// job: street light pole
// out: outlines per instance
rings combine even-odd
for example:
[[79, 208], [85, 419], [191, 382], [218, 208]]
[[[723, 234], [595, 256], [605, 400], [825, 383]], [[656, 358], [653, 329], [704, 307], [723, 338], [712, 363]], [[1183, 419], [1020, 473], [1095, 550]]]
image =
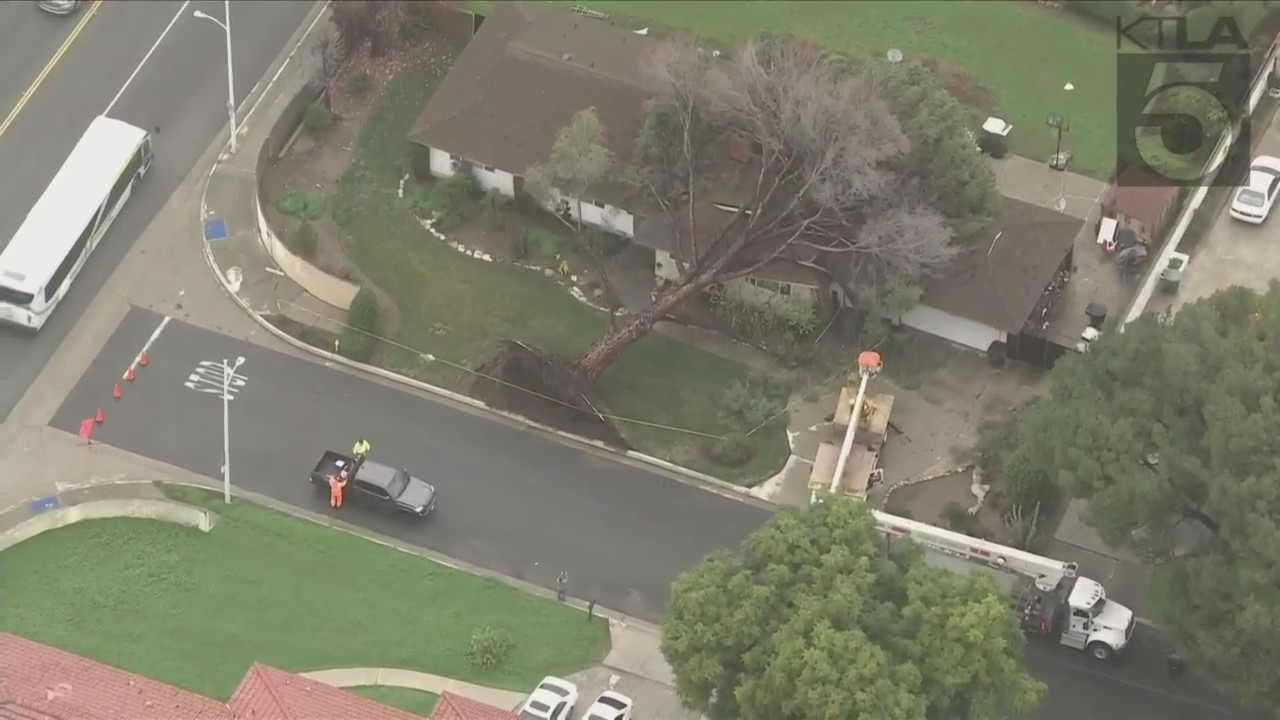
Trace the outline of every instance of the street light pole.
[[222, 394], [223, 404], [223, 449], [224, 453], [223, 476], [224, 504], [231, 504], [230, 447], [229, 414], [230, 389], [235, 372], [246, 359], [242, 356], [238, 356], [234, 365], [230, 365], [227, 359], [223, 358], [223, 390]]
[[234, 87], [234, 75], [232, 45], [232, 37], [230, 27], [230, 0], [224, 0], [224, 20], [220, 20], [199, 10], [193, 11], [193, 17], [210, 20], [215, 23], [224, 30], [226, 45], [227, 84], [228, 88], [227, 105], [230, 135], [230, 152], [235, 153], [238, 147], [237, 134], [238, 129]]

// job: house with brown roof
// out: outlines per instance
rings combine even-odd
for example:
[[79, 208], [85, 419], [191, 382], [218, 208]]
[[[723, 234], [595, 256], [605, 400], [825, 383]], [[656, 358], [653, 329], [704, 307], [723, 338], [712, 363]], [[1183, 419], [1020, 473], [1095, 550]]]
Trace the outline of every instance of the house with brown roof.
[[943, 273], [925, 282], [920, 304], [900, 318], [903, 325], [985, 352], [998, 342], [1010, 358], [1044, 363], [1046, 354], [1054, 354], [1038, 334], [1072, 267], [1074, 241], [1083, 226], [1083, 220], [1005, 196], [999, 218], [968, 240], [964, 250]]
[[[12, 634], [0, 632], [0, 717], [24, 720], [305, 720], [320, 718], [359, 718], [363, 720], [420, 720], [418, 716], [300, 676], [254, 662], [227, 704], [145, 677]], [[501, 715], [474, 715], [460, 716], [465, 720], [508, 720]], [[457, 720], [456, 716], [442, 715], [448, 720]]]
[[[523, 174], [530, 166], [547, 161], [556, 136], [582, 109], [595, 108], [605, 129], [606, 143], [620, 168], [627, 162], [644, 118], [644, 104], [651, 95], [645, 63], [657, 41], [594, 18], [526, 2], [505, 2], [496, 4], [424, 108], [407, 137], [411, 143], [427, 150], [426, 170], [434, 177], [449, 177], [464, 170], [472, 173], [481, 187], [513, 198], [524, 191]], [[634, 236], [636, 219], [628, 207], [633, 188], [622, 180], [597, 184], [581, 202], [581, 221], [629, 238]], [[550, 197], [538, 198], [549, 210], [575, 218], [580, 204], [554, 191]]]

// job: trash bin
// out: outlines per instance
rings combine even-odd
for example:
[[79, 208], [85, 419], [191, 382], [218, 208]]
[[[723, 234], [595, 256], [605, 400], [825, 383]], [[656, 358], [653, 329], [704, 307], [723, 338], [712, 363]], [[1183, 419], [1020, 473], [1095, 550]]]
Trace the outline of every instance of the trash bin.
[[1161, 273], [1159, 283], [1161, 290], [1166, 293], [1172, 294], [1177, 292], [1182, 278], [1189, 263], [1189, 255], [1175, 252], [1171, 254], [1168, 263]]

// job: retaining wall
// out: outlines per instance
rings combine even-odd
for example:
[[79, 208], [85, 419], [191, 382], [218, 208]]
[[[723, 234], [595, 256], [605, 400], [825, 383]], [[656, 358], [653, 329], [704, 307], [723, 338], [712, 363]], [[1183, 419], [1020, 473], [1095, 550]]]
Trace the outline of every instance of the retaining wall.
[[0, 534], [0, 552], [40, 534], [84, 521], [117, 518], [126, 518], [155, 520], [195, 528], [203, 532], [209, 532], [215, 523], [215, 514], [209, 510], [169, 500], [132, 498], [95, 500], [45, 511]]
[[[272, 198], [263, 198], [260, 180], [254, 202], [260, 242], [281, 271], [310, 294], [325, 303], [346, 311], [359, 289], [356, 284], [325, 272], [289, 250], [271, 227], [263, 210], [263, 202], [273, 202]], [[321, 90], [309, 82], [309, 75], [302, 73], [282, 90], [282, 96], [290, 99], [284, 102], [278, 101], [268, 108], [268, 115], [262, 120], [271, 124], [271, 130], [263, 144], [258, 150], [257, 165], [257, 178], [262, 178], [266, 170], [279, 158], [300, 128], [307, 108], [322, 96]]]

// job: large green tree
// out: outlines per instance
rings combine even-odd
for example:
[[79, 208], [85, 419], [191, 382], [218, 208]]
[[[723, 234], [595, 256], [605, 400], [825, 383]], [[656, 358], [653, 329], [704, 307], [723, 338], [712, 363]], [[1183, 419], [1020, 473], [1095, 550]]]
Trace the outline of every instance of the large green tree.
[[1047, 479], [1090, 502], [1090, 518], [1104, 540], [1116, 546], [1126, 546], [1163, 565], [1173, 588], [1151, 610], [1199, 670], [1249, 703], [1280, 708], [1280, 494], [1280, 285], [1262, 294], [1236, 287], [1183, 307], [1172, 319], [1144, 318], [1100, 340], [1089, 354], [1065, 359], [1053, 370], [1050, 397], [1028, 409], [1023, 425], [1040, 431], [1020, 433], [1022, 445], [1014, 451], [1025, 477]]
[[987, 574], [958, 575], [927, 563], [919, 548], [905, 540], [888, 549], [864, 504], [841, 499], [822, 503], [802, 512], [784, 510], [745, 542], [739, 554], [717, 553], [676, 581], [670, 611], [663, 627], [662, 649], [676, 676], [678, 694], [687, 706], [717, 720], [845, 720], [849, 718], [883, 718], [887, 720], [1007, 720], [1034, 706], [1043, 687], [1027, 673], [1020, 659], [1024, 640], [1006, 603]]

